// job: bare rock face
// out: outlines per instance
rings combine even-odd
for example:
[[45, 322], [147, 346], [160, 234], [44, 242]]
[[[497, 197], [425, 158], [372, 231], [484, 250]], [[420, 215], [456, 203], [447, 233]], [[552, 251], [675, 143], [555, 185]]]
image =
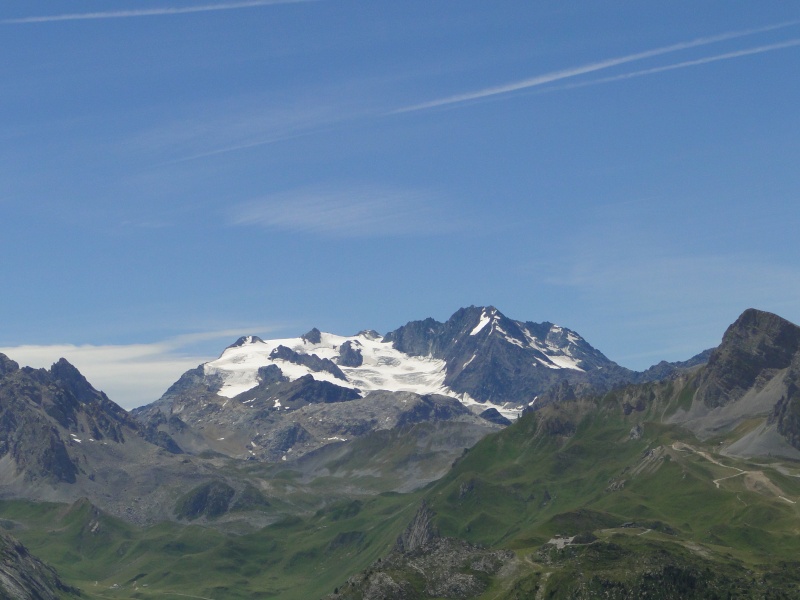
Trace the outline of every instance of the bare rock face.
[[397, 540], [395, 547], [395, 551], [400, 552], [412, 552], [428, 544], [440, 536], [433, 523], [434, 514], [424, 500], [414, 518], [405, 531]]
[[795, 356], [785, 378], [785, 392], [781, 397], [770, 416], [768, 423], [775, 424], [778, 432], [796, 449], [800, 449], [800, 351]]
[[448, 369], [444, 384], [459, 393], [467, 393], [477, 400], [501, 405], [506, 402], [517, 404], [531, 402], [534, 398], [562, 381], [590, 382], [604, 385], [611, 382], [630, 381], [636, 377], [634, 373], [617, 365], [591, 346], [575, 332], [549, 322], [537, 323], [511, 320], [493, 307], [471, 307], [459, 309], [444, 324], [430, 318], [420, 321], [413, 321], [387, 334], [383, 340], [392, 343], [395, 349], [414, 356], [428, 356], [445, 360]]
[[79, 591], [64, 584], [53, 569], [30, 554], [26, 548], [14, 538], [6, 534], [0, 533], [0, 598], [12, 600], [59, 600], [67, 597], [71, 598], [79, 595]]
[[361, 350], [351, 341], [349, 340], [340, 346], [340, 352], [338, 360], [338, 365], [346, 367], [360, 367], [363, 363], [363, 356]]
[[708, 363], [700, 378], [697, 397], [710, 407], [720, 406], [739, 399], [771, 372], [786, 369], [800, 350], [800, 327], [774, 314], [749, 308], [727, 330], [719, 347], [711, 353]]
[[328, 359], [321, 359], [315, 354], [301, 354], [285, 346], [281, 345], [273, 350], [270, 357], [274, 359], [279, 359], [296, 364], [308, 367], [311, 371], [318, 372], [328, 372], [338, 379], [345, 381], [348, 380], [344, 374], [334, 362]]
[[127, 437], [145, 437], [145, 433], [134, 419], [123, 409], [111, 401], [105, 394], [94, 389], [75, 367], [62, 358], [49, 369], [17, 368], [14, 362], [3, 355], [0, 359], [0, 457], [7, 455], [13, 460], [17, 473], [29, 481], [41, 480], [53, 483], [74, 483], [82, 467], [76, 452], [82, 443], [124, 443]]
[[316, 344], [320, 343], [321, 339], [321, 331], [316, 328], [312, 328], [310, 331], [300, 337], [305, 341], [312, 344]]

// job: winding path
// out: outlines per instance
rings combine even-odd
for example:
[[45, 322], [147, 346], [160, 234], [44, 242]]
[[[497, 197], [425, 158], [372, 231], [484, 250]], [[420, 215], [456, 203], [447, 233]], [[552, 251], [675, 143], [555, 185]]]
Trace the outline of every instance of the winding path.
[[732, 466], [726, 465], [718, 461], [707, 452], [695, 448], [683, 442], [674, 442], [672, 445], [672, 450], [681, 451], [687, 450], [699, 455], [708, 461], [720, 467], [737, 471], [735, 474], [712, 480], [718, 490], [720, 487], [720, 482], [740, 476], [750, 476], [753, 481], [759, 482], [763, 485], [778, 498], [790, 504], [796, 504], [796, 501], [790, 499], [783, 495], [785, 493], [767, 477], [764, 475], [763, 471], [746, 471]]

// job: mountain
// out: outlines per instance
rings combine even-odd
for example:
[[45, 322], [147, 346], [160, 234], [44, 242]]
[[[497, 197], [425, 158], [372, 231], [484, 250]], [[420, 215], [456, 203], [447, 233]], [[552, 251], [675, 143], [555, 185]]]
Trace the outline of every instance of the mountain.
[[583, 382], [621, 381], [632, 378], [632, 372], [619, 366], [590, 345], [575, 332], [548, 322], [538, 323], [513, 321], [493, 307], [468, 307], [455, 312], [444, 324], [431, 319], [411, 322], [387, 334], [383, 341], [391, 343], [394, 349], [413, 357], [428, 357], [444, 361], [445, 365], [443, 384], [456, 395], [466, 400], [516, 408], [532, 403], [536, 397], [562, 381]]
[[63, 359], [52, 366], [50, 370], [23, 368], [4, 355], [0, 355], [0, 427], [1, 434], [0, 455], [5, 457], [16, 474], [29, 482], [37, 481], [75, 483], [86, 461], [86, 449], [94, 445], [121, 444], [127, 439], [142, 435], [139, 424], [125, 411], [93, 388], [73, 366]]
[[20, 368], [16, 362], [0, 353], [0, 497], [28, 498], [40, 501], [71, 502], [86, 496], [113, 512], [134, 520], [162, 519], [169, 510], [162, 502], [172, 488], [179, 488], [189, 481], [201, 481], [210, 471], [194, 459], [180, 455], [180, 448], [165, 434], [142, 426], [130, 414], [92, 386], [74, 366], [62, 358], [49, 369]]
[[775, 454], [800, 459], [800, 394], [797, 389], [800, 378], [800, 327], [774, 314], [749, 308], [727, 329], [719, 346], [711, 352], [707, 365], [686, 381], [682, 394], [684, 401], [666, 421], [673, 423], [679, 423], [693, 432], [702, 439], [727, 434], [748, 423], [746, 432], [728, 445], [728, 451], [738, 455], [747, 456]]
[[461, 308], [444, 324], [431, 319], [413, 321], [383, 336], [370, 329], [348, 338], [313, 329], [298, 338], [269, 340], [246, 335], [224, 350], [220, 357], [185, 373], [157, 402], [132, 412], [149, 430], [175, 440], [182, 449], [197, 453], [208, 447], [230, 457], [269, 460], [291, 460], [325, 445], [380, 429], [431, 419], [471, 419], [470, 412], [461, 409], [459, 403], [489, 423], [506, 426], [541, 395], [548, 400], [559, 393], [604, 389], [627, 382], [667, 376], [688, 369], [691, 365], [663, 363], [642, 375], [620, 367], [571, 330], [549, 323], [518, 322], [507, 318], [494, 307]]

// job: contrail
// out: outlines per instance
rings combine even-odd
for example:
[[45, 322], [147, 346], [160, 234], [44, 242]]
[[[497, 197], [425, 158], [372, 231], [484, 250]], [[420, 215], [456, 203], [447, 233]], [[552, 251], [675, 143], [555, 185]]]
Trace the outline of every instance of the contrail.
[[605, 60], [598, 62], [553, 72], [503, 85], [486, 88], [473, 92], [469, 92], [418, 104], [395, 110], [392, 114], [410, 112], [462, 103], [531, 88], [632, 62], [679, 51], [766, 32], [797, 25], [800, 21], [795, 20], [787, 22], [760, 28], [726, 33], [692, 40], [629, 55]]
[[702, 58], [658, 67], [631, 72], [609, 77], [555, 87], [544, 91], [554, 91], [580, 88], [623, 80], [673, 70], [696, 66], [714, 62], [763, 53], [781, 49], [800, 46], [800, 38], [796, 38], [784, 42], [761, 46]]
[[238, 2], [209, 4], [184, 7], [172, 7], [132, 10], [85, 13], [78, 13], [9, 19], [1, 20], [1, 24], [18, 24], [43, 23], [65, 21], [109, 19], [131, 18], [182, 14], [242, 9], [281, 4], [290, 4], [311, 1], [315, 0], [250, 0]]

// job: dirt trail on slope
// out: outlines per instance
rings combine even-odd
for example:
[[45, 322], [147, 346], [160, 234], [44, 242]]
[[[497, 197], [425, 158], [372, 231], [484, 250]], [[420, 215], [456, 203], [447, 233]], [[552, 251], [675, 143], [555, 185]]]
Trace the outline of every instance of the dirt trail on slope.
[[736, 471], [736, 473], [731, 475], [713, 480], [716, 488], [720, 489], [720, 482], [737, 477], [743, 476], [746, 489], [763, 495], [772, 495], [791, 504], [797, 504], [794, 500], [789, 499], [784, 491], [770, 480], [762, 471], [747, 471], [734, 467], [723, 464], [717, 460], [707, 452], [700, 450], [682, 442], [674, 442], [672, 445], [673, 450], [680, 451], [690, 451], [702, 457], [708, 461], [718, 466]]

